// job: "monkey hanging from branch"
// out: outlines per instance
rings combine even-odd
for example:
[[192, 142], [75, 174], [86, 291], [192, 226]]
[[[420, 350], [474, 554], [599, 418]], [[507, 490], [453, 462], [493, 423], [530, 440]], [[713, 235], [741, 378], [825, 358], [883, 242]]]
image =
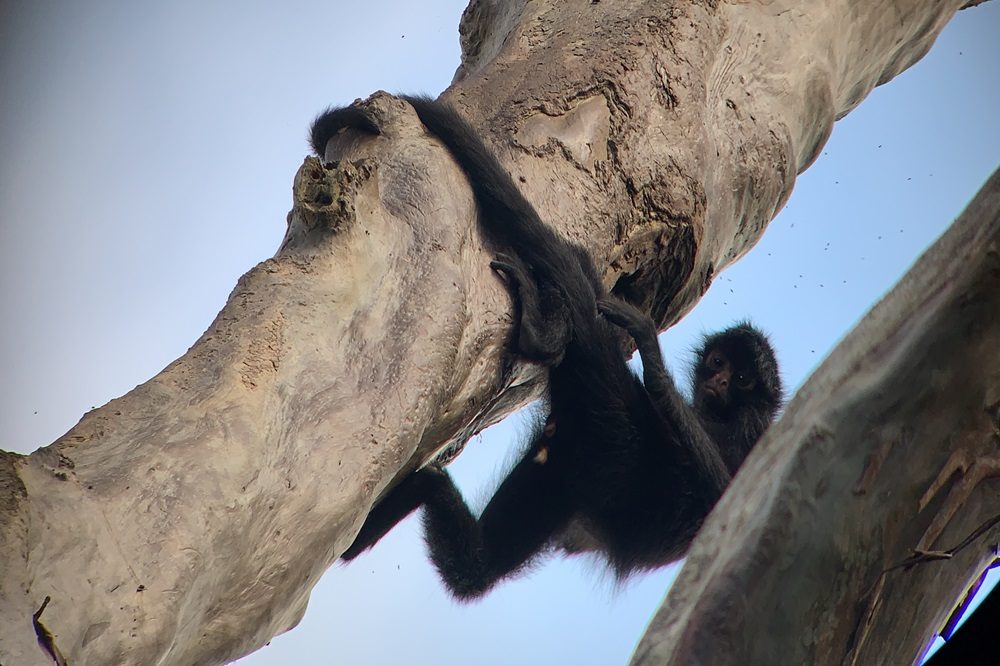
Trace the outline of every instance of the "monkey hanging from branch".
[[[632, 305], [608, 295], [588, 253], [547, 226], [473, 128], [450, 105], [424, 97], [405, 97], [429, 132], [446, 146], [469, 180], [478, 205], [479, 223], [487, 237], [502, 250], [490, 265], [505, 278], [520, 312], [513, 345], [522, 358], [548, 366], [547, 416], [530, 435], [526, 449], [478, 517], [472, 513], [447, 472], [434, 464], [410, 474], [376, 505], [342, 559], [351, 560], [369, 548], [412, 511], [421, 506], [430, 557], [449, 591], [462, 601], [477, 598], [548, 549], [599, 551], [619, 578], [682, 558], [702, 523], [755, 443], [774, 419], [783, 398], [776, 357], [766, 336], [746, 321], [706, 337], [695, 358], [690, 405], [679, 393], [663, 363], [653, 319]], [[379, 134], [378, 123], [359, 105], [327, 110], [316, 119], [311, 130], [312, 148], [323, 157], [329, 139], [346, 127]], [[628, 368], [624, 354], [625, 333], [634, 340], [644, 366], [641, 380]]]

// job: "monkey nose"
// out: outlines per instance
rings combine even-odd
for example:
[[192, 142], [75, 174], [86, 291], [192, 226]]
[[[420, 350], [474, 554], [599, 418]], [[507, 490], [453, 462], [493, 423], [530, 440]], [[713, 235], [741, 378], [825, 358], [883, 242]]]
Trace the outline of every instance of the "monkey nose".
[[704, 386], [706, 392], [715, 397], [719, 398], [726, 395], [728, 390], [728, 378], [718, 375], [716, 375], [706, 380]]

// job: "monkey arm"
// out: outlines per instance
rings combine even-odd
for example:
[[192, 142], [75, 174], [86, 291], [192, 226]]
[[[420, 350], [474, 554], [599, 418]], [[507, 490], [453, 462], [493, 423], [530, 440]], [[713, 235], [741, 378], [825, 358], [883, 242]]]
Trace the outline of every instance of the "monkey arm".
[[643, 364], [643, 384], [659, 417], [672, 424], [680, 433], [682, 442], [687, 444], [694, 460], [700, 470], [702, 479], [709, 482], [721, 495], [731, 480], [731, 475], [716, 443], [705, 430], [694, 412], [678, 392], [672, 378], [666, 370], [656, 335], [655, 325], [649, 316], [630, 304], [618, 299], [603, 298], [598, 300], [598, 309], [602, 315], [614, 324], [626, 330], [635, 341]]

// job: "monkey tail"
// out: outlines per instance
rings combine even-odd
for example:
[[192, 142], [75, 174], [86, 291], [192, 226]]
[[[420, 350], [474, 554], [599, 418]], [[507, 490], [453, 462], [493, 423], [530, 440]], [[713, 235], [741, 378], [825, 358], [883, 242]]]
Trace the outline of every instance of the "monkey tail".
[[[484, 233], [499, 246], [508, 249], [531, 269], [536, 279], [569, 292], [567, 300], [574, 315], [592, 318], [596, 312], [596, 299], [603, 295], [604, 290], [588, 253], [581, 247], [560, 236], [553, 228], [543, 222], [536, 211], [475, 129], [449, 104], [426, 96], [404, 95], [402, 99], [409, 103], [429, 132], [442, 142], [466, 175], [476, 199]], [[378, 123], [362, 106], [329, 108], [315, 119], [310, 132], [310, 145], [317, 154], [323, 155], [328, 139], [345, 127], [360, 129], [377, 135], [382, 133]]]
[[325, 152], [327, 143], [339, 130], [350, 127], [363, 130], [376, 135], [381, 135], [381, 129], [365, 109], [354, 105], [345, 107], [329, 107], [318, 115], [311, 125], [309, 139], [310, 146], [316, 154], [322, 158]]
[[445, 145], [467, 176], [476, 197], [487, 235], [504, 247], [516, 249], [516, 254], [544, 278], [557, 282], [578, 280], [584, 277], [577, 263], [577, 251], [569, 251], [572, 245], [541, 220], [534, 208], [473, 127], [452, 107], [447, 103], [424, 96], [401, 96], [411, 105], [426, 128]]

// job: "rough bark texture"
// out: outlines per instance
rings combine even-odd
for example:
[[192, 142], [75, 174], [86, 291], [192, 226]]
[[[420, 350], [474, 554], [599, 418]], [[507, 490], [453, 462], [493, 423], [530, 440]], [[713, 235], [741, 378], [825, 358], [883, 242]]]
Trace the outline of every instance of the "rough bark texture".
[[998, 525], [948, 560], [936, 560], [887, 571], [917, 550], [952, 549], [991, 517], [1000, 516], [1000, 188], [999, 170], [958, 220], [830, 356], [788, 406], [785, 416], [765, 435], [698, 536], [677, 582], [637, 649], [633, 664], [777, 664], [852, 665], [913, 663], [948, 617], [953, 603], [991, 560], [1000, 530]]
[[[330, 171], [309, 157], [297, 175], [287, 237], [277, 254], [244, 275], [213, 325], [182, 358], [125, 396], [91, 412], [54, 444], [27, 457], [0, 452], [0, 663], [51, 664], [36, 638], [31, 615], [51, 596], [40, 620], [70, 663], [215, 664], [248, 653], [298, 622], [313, 584], [351, 539], [372, 502], [398, 475], [518, 406], [534, 390], [533, 373], [502, 360], [510, 306], [475, 227], [473, 200], [463, 177], [403, 103], [382, 94], [370, 103], [385, 119], [386, 134], [378, 139], [348, 136], [331, 148], [340, 164]], [[673, 322], [694, 304], [718, 270], [747, 251], [788, 196], [796, 175], [816, 157], [836, 118], [846, 114], [873, 88], [920, 59], [961, 0], [793, 2], [585, 2], [473, 0], [462, 21], [463, 64], [447, 94], [483, 131], [546, 220], [588, 247], [617, 293], [649, 308], [662, 326]], [[804, 467], [788, 483], [805, 484], [818, 472]], [[908, 338], [883, 341], [889, 356]], [[858, 550], [859, 565], [870, 570], [869, 556]], [[891, 406], [899, 392], [881, 396]], [[861, 606], [840, 611], [858, 617]]]

